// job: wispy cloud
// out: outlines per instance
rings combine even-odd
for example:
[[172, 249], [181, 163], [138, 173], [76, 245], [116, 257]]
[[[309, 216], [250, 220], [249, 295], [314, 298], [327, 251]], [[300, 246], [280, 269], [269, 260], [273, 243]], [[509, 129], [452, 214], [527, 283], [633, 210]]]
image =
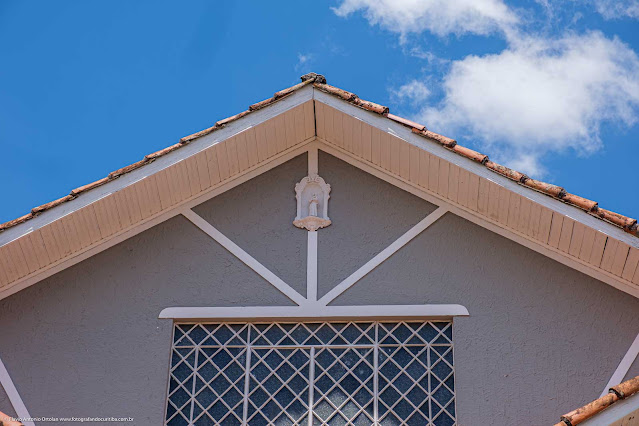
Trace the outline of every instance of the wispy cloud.
[[295, 70], [298, 71], [304, 70], [308, 70], [307, 67], [309, 67], [314, 59], [314, 55], [310, 53], [302, 54], [304, 53], [299, 53], [297, 54], [298, 60], [295, 66]]
[[594, 0], [594, 3], [597, 10], [605, 19], [615, 19], [628, 17], [631, 18], [639, 18], [639, 0]]
[[427, 31], [440, 36], [469, 33], [482, 34], [488, 34], [495, 31], [508, 31], [518, 21], [517, 17], [502, 0], [350, 0], [343, 0], [339, 6], [332, 9], [338, 16], [347, 17], [353, 13], [361, 11], [371, 25], [379, 25], [388, 30], [400, 34], [400, 40], [405, 42], [407, 34]]
[[598, 31], [581, 36], [573, 35], [555, 40], [532, 38], [521, 39], [499, 54], [480, 56], [469, 56], [453, 63], [443, 82], [445, 96], [440, 105], [422, 110], [420, 117], [429, 127], [454, 136], [466, 135], [502, 158], [509, 164], [519, 165], [523, 171], [538, 175], [544, 172], [539, 159], [547, 154], [571, 148], [580, 154], [590, 154], [601, 147], [600, 128], [604, 122], [627, 126], [636, 123], [639, 106], [639, 59], [633, 50], [617, 39], [608, 39]]
[[430, 96], [431, 92], [423, 82], [417, 80], [413, 80], [397, 88], [390, 89], [391, 96], [394, 102], [401, 103], [407, 102], [415, 106], [422, 104]]

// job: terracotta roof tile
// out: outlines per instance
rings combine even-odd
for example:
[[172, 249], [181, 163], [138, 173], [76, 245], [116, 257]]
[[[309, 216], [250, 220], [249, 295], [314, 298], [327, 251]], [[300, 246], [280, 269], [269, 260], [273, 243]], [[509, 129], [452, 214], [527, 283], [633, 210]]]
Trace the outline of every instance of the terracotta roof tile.
[[315, 87], [322, 91], [339, 97], [347, 101], [351, 102], [358, 98], [354, 93], [326, 84], [315, 83], [314, 86]]
[[611, 388], [610, 387], [609, 393], [587, 404], [560, 417], [560, 422], [554, 426], [575, 426], [592, 417], [604, 410], [618, 401], [639, 392], [639, 376], [636, 377]]
[[75, 196], [76, 196], [82, 193], [90, 190], [102, 185], [106, 183], [110, 180], [108, 176], [104, 178], [103, 178], [91, 183], [82, 186], [75, 189], [71, 191], [70, 195]]
[[33, 213], [29, 213], [20, 217], [4, 223], [0, 225], [0, 231], [3, 231], [7, 229], [17, 225], [25, 222], [33, 217]]
[[50, 209], [59, 205], [63, 203], [71, 200], [75, 198], [71, 195], [68, 195], [61, 198], [33, 208], [30, 212], [34, 215], [36, 215], [46, 210]]
[[584, 210], [597, 217], [617, 226], [639, 237], [639, 227], [636, 220], [598, 207], [598, 203], [567, 192], [561, 187], [529, 178], [525, 174], [490, 161], [486, 155], [457, 144], [455, 140], [428, 130], [425, 126], [412, 121], [389, 113], [388, 107], [360, 99], [356, 94], [327, 84], [324, 76], [314, 73], [308, 73], [301, 77], [302, 82], [277, 92], [272, 97], [251, 105], [248, 110], [219, 121], [214, 126], [180, 139], [179, 143], [147, 155], [142, 160], [113, 172], [107, 177], [75, 189], [67, 196], [35, 208], [29, 214], [0, 225], [0, 231], [4, 230], [28, 220], [39, 213], [72, 199], [81, 194], [106, 183], [122, 175], [145, 165], [160, 157], [178, 149], [196, 139], [207, 135], [244, 116], [286, 97], [303, 87], [312, 84], [316, 89], [340, 98], [352, 104], [381, 115], [410, 128], [412, 132], [444, 146], [453, 152], [477, 162], [483, 165], [490, 170], [525, 186]]
[[488, 156], [480, 153], [471, 149], [456, 144], [456, 145], [449, 149], [458, 154], [482, 164], [485, 164], [488, 160]]
[[285, 96], [290, 94], [299, 89], [307, 85], [312, 83], [314, 80], [308, 79], [304, 80], [300, 83], [291, 87], [275, 92], [274, 96], [275, 100]]
[[238, 119], [243, 117], [251, 112], [250, 110], [247, 110], [240, 113], [227, 118], [216, 122], [214, 127], [222, 127], [227, 124]]
[[568, 203], [576, 206], [588, 212], [592, 211], [596, 211], [598, 208], [598, 202], [593, 201], [570, 193], [566, 193], [562, 198], [562, 200]]
[[145, 156], [145, 159], [149, 160], [153, 160], [157, 158], [165, 155], [183, 146], [183, 143], [178, 143], [173, 145]]
[[428, 130], [427, 129], [421, 130], [417, 128], [412, 128], [413, 133], [420, 135], [424, 137], [435, 141], [449, 148], [453, 148], [457, 144], [456, 140], [447, 137]]
[[109, 173], [108, 178], [109, 179], [114, 179], [122, 175], [134, 170], [143, 166], [149, 162], [149, 159], [145, 158], [144, 159]]
[[528, 178], [523, 181], [524, 185], [538, 191], [556, 198], [562, 198], [565, 193], [565, 191], [562, 187], [533, 179]]
[[625, 230], [630, 230], [636, 226], [637, 220], [602, 208], [598, 208], [596, 212], [597, 216], [614, 224], [621, 227]]
[[404, 118], [388, 113], [387, 118], [409, 127], [417, 131], [416, 133], [427, 130], [425, 126]]
[[484, 165], [491, 170], [496, 172], [508, 178], [518, 182], [522, 182], [526, 179], [530, 179], [526, 175], [522, 173], [501, 165], [489, 160]]
[[375, 112], [379, 114], [386, 115], [389, 113], [389, 108], [369, 101], [366, 101], [356, 97], [352, 102], [361, 107], [367, 110]]

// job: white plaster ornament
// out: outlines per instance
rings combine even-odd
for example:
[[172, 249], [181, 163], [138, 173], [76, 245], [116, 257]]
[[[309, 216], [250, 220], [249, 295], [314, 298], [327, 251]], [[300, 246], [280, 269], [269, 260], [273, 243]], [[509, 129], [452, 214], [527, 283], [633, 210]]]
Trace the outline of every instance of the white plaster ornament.
[[297, 203], [297, 215], [293, 223], [296, 227], [313, 231], [329, 226], [332, 223], [328, 216], [328, 205], [329, 195], [331, 188], [320, 176], [313, 174], [302, 179], [295, 187]]

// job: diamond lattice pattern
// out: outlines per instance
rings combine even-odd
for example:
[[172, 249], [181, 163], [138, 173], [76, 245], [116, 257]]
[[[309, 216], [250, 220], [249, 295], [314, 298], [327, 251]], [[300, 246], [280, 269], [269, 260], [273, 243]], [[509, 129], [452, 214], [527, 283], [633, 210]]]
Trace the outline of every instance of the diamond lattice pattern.
[[452, 322], [314, 322], [310, 323], [257, 323], [175, 324], [172, 348], [165, 426], [197, 425], [328, 425], [333, 426], [362, 425], [456, 425], [455, 410], [452, 332]]

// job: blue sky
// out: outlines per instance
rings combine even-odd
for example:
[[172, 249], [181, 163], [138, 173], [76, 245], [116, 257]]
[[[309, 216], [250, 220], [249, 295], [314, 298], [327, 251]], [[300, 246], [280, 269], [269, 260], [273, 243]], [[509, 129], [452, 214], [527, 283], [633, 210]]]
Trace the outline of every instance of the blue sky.
[[299, 76], [311, 70], [326, 75], [329, 83], [354, 92], [364, 99], [388, 105], [394, 113], [410, 117], [501, 162], [565, 187], [569, 191], [599, 201], [601, 206], [635, 217], [639, 216], [637, 139], [639, 134], [639, 0], [539, 0], [535, 1], [461, 0], [454, 2], [439, 0], [346, 0], [319, 2], [108, 1], [25, 2], [4, 0], [0, 4], [0, 142], [3, 159], [0, 175], [5, 194], [0, 201], [0, 223], [27, 213], [31, 208], [67, 194], [72, 189], [102, 177], [215, 122], [299, 81]]

